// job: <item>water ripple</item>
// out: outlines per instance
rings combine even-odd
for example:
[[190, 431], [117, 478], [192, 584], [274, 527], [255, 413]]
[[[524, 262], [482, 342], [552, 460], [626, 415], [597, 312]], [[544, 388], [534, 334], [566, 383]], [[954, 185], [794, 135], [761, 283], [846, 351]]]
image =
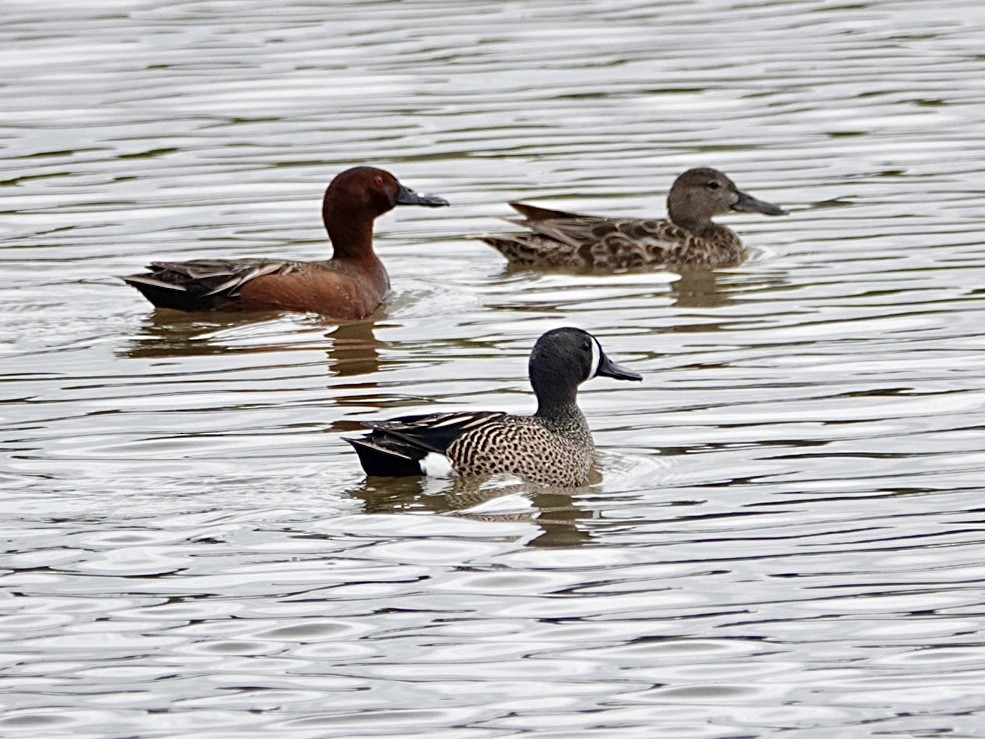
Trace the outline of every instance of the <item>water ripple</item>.
[[[57, 3], [55, 12], [13, 0], [0, 27], [0, 60], [4, 61], [0, 324], [0, 479], [6, 515], [0, 525], [1, 734], [220, 738], [267, 731], [298, 738], [371, 736], [726, 737], [772, 734], [978, 736], [982, 719], [982, 354], [980, 222], [982, 13], [974, 2], [790, 3], [509, 2], [351, 3], [344, 13], [294, 1], [267, 8], [205, 2]], [[482, 407], [531, 412], [526, 357], [538, 333], [568, 323], [594, 331], [611, 354], [646, 376], [641, 386], [591, 381], [580, 396], [600, 450], [599, 478], [576, 491], [546, 488], [507, 478], [478, 481], [365, 480], [340, 435], [382, 415]], [[332, 174], [363, 161], [388, 167], [417, 189], [444, 194], [455, 206], [436, 213], [398, 211], [379, 219], [375, 239], [395, 286], [388, 304], [368, 321], [339, 327], [310, 316], [221, 317], [157, 315], [114, 277], [156, 258], [327, 254], [318, 201]], [[644, 271], [604, 276], [510, 268], [474, 235], [503, 229], [513, 198], [584, 212], [662, 216], [665, 191], [681, 170], [717, 165], [747, 190], [790, 209], [789, 218], [725, 217], [753, 250], [744, 266], [711, 274]]]

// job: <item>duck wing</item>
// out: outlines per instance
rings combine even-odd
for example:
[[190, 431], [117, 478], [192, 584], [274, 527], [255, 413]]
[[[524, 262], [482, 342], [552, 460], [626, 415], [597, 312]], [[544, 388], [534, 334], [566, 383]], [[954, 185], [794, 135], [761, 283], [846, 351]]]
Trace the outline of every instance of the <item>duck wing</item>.
[[620, 219], [550, 210], [521, 203], [509, 203], [525, 217], [505, 220], [526, 227], [530, 231], [485, 236], [480, 238], [499, 250], [511, 263], [587, 269], [621, 269], [676, 262], [675, 256], [685, 248], [692, 234], [664, 219]]
[[573, 219], [584, 218], [585, 216], [572, 212], [548, 209], [516, 201], [512, 201], [507, 203], [522, 215], [525, 219], [503, 219], [511, 222], [523, 224], [528, 221], [531, 222], [547, 220], [568, 219]]
[[449, 446], [464, 434], [499, 421], [509, 414], [501, 412], [486, 412], [445, 413], [399, 417], [391, 420], [372, 424], [372, 431], [361, 438], [343, 438], [356, 450], [363, 468], [368, 475], [389, 476], [402, 476], [432, 474], [440, 467], [445, 474], [453, 472], [451, 463], [445, 455]]
[[253, 279], [270, 274], [285, 274], [298, 270], [299, 262], [263, 259], [200, 259], [181, 262], [152, 262], [146, 268], [149, 272], [121, 277], [123, 281], [137, 289], [156, 306], [186, 310], [208, 310], [228, 306], [237, 297], [242, 286]]

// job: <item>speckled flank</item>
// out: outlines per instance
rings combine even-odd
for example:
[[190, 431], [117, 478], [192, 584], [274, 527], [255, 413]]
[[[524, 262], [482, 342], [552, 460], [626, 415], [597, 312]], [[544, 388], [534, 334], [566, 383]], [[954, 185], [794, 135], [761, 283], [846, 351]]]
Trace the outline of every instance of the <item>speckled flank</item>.
[[482, 426], [461, 436], [449, 446], [447, 453], [459, 473], [465, 475], [512, 473], [531, 481], [564, 486], [576, 486], [584, 483], [595, 460], [595, 449], [588, 425], [579, 411], [563, 428], [549, 428], [550, 424], [536, 417], [508, 416]]

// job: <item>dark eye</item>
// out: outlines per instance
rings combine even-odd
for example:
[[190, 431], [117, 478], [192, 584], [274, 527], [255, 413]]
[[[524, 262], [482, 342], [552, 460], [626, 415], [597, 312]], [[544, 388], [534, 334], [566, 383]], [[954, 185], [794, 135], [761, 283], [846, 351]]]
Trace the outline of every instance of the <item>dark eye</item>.
[[378, 175], [374, 178], [374, 184], [378, 187], [382, 187], [383, 185], [383, 180], [382, 176]]
[[718, 181], [712, 180], [707, 183], [707, 188], [713, 190], [720, 189], [721, 185]]

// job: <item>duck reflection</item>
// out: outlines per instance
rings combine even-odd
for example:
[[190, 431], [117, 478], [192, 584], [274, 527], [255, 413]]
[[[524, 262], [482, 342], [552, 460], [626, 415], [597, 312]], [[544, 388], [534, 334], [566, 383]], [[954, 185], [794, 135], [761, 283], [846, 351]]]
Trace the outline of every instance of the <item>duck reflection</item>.
[[[244, 350], [225, 342], [216, 341], [216, 336], [244, 324], [243, 318], [234, 314], [211, 314], [206, 318], [191, 314], [168, 311], [154, 311], [143, 318], [138, 331], [129, 342], [118, 350], [118, 355], [134, 359], [160, 359], [193, 356], [220, 355]], [[260, 325], [264, 322], [254, 315], [248, 324]]]
[[789, 283], [784, 272], [759, 272], [748, 270], [740, 272], [720, 272], [704, 269], [689, 269], [678, 272], [678, 278], [670, 283], [670, 291], [674, 299], [674, 306], [681, 308], [718, 308], [734, 302], [737, 295], [748, 295], [752, 293], [777, 289]]
[[[595, 518], [595, 513], [576, 504], [571, 488], [562, 488], [519, 481], [512, 477], [458, 477], [447, 479], [421, 478], [368, 478], [348, 492], [352, 497], [361, 500], [366, 513], [396, 513], [412, 511], [424, 511], [452, 515], [478, 521], [532, 523], [541, 531], [528, 545], [546, 547], [569, 547], [584, 544], [592, 538], [590, 533], [578, 525], [580, 521]], [[517, 499], [511, 502], [504, 500], [512, 495]], [[598, 476], [593, 482], [599, 482], [602, 477]]]
[[375, 325], [372, 321], [340, 325], [324, 336], [332, 341], [326, 350], [329, 370], [337, 376], [353, 376], [376, 373], [382, 365], [380, 350], [384, 343], [376, 338], [374, 330]]
[[707, 308], [724, 306], [730, 302], [731, 296], [727, 290], [722, 290], [719, 285], [719, 276], [715, 271], [704, 269], [680, 271], [678, 279], [670, 283], [670, 290], [674, 298], [673, 306], [688, 308]]
[[375, 322], [369, 321], [346, 324], [329, 324], [330, 330], [321, 334], [321, 327], [327, 325], [319, 320], [311, 324], [311, 331], [284, 330], [282, 314], [251, 315], [246, 321], [241, 313], [213, 313], [206, 319], [194, 314], [156, 311], [144, 318], [138, 333], [117, 354], [133, 359], [158, 359], [281, 352], [323, 348], [327, 356], [326, 369], [334, 376], [351, 376], [376, 373], [382, 364], [380, 349], [384, 344], [375, 337]]

